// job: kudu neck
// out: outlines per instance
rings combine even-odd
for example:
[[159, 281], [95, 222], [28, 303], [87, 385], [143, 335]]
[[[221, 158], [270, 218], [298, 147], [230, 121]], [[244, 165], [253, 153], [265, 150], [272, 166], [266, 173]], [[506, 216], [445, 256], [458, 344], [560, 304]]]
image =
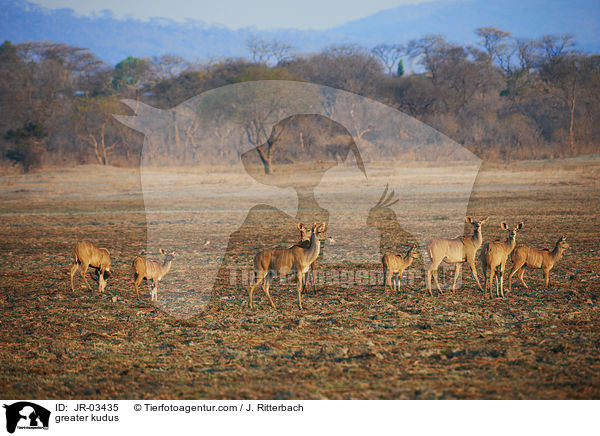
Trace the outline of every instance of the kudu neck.
[[481, 245], [481, 244], [483, 240], [482, 238], [481, 227], [477, 228], [479, 229], [474, 229], [473, 234], [471, 238], [473, 241]]
[[558, 244], [556, 244], [556, 245], [552, 252], [551, 253], [552, 257], [556, 260], [559, 260], [562, 256], [565, 250], [566, 249], [562, 247]]
[[516, 244], [516, 235], [514, 236], [509, 236], [507, 237], [506, 244], [511, 250], [514, 249], [514, 248]]
[[311, 235], [309, 248], [307, 250], [307, 259], [312, 262], [313, 261], [318, 257], [320, 248], [320, 241], [316, 233], [317, 232], [312, 232]]
[[403, 257], [404, 260], [408, 262], [408, 264], [412, 263], [413, 259], [412, 254], [413, 249], [409, 249], [405, 255]]

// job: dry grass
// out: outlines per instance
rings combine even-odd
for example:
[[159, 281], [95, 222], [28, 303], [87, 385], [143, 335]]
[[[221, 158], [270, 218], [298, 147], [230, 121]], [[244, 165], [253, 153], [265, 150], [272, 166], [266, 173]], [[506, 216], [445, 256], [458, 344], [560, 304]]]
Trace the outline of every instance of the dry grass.
[[[567, 234], [572, 248], [551, 273], [552, 287], [544, 291], [539, 271], [526, 271], [529, 292], [517, 284], [505, 300], [485, 300], [463, 267], [464, 286], [453, 295], [427, 297], [421, 282], [404, 285], [402, 294], [383, 294], [381, 285], [321, 286], [316, 296], [305, 296], [303, 312], [297, 310], [293, 285], [274, 285], [274, 300], [280, 310], [272, 311], [259, 291], [255, 311], [247, 309], [247, 290], [225, 285], [215, 293], [206, 311], [185, 321], [171, 316], [150, 305], [148, 292], [142, 301], [135, 300], [130, 260], [145, 247], [147, 229], [140, 187], [139, 171], [91, 166], [19, 176], [0, 177], [2, 223], [0, 230], [0, 390], [6, 398], [389, 398], [600, 398], [600, 279], [599, 158], [580, 158], [554, 162], [483, 166], [469, 204], [469, 214], [477, 217], [492, 216], [483, 234], [486, 241], [503, 235], [497, 223], [525, 219], [526, 226], [517, 242], [548, 248], [560, 234]], [[72, 294], [68, 286], [69, 255], [75, 240], [90, 239], [111, 249], [114, 274], [104, 295], [81, 288]], [[192, 214], [183, 210], [162, 217], [175, 247]], [[158, 298], [180, 282], [175, 272], [162, 281]], [[188, 173], [198, 184], [214, 179], [215, 175]]]

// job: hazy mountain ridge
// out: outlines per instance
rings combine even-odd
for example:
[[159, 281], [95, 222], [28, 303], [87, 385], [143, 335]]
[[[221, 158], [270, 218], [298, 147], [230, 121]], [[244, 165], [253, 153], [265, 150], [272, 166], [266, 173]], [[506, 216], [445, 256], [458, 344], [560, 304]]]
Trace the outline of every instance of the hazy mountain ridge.
[[450, 40], [463, 43], [477, 41], [474, 31], [477, 27], [492, 26], [509, 31], [516, 37], [538, 37], [548, 34], [570, 33], [575, 35], [575, 40], [580, 48], [593, 52], [600, 51], [600, 4], [595, 0], [577, 0], [570, 2], [559, 0], [462, 0], [450, 1], [446, 0], [416, 5], [407, 5], [375, 13], [367, 17], [330, 29], [357, 38], [367, 45], [377, 44], [384, 39], [402, 41], [420, 37], [426, 34], [443, 34]]
[[248, 56], [245, 42], [252, 34], [265, 38], [276, 38], [292, 44], [300, 51], [317, 51], [330, 44], [344, 42], [357, 42], [369, 47], [379, 43], [403, 42], [431, 33], [442, 34], [454, 41], [464, 43], [475, 42], [474, 28], [492, 25], [512, 32], [516, 36], [538, 37], [544, 34], [573, 33], [580, 48], [595, 52], [600, 51], [600, 8], [594, 0], [578, 0], [571, 2], [556, 0], [507, 0], [499, 3], [492, 0], [473, 0], [439, 1], [417, 5], [405, 5], [383, 11], [324, 31], [285, 29], [263, 31], [252, 28], [234, 30], [196, 20], [181, 22], [160, 18], [144, 21], [133, 19], [117, 19], [107, 10], [93, 16], [79, 16], [69, 9], [51, 10], [23, 0], [0, 0], [0, 39], [15, 42], [46, 40], [86, 47], [103, 59], [113, 64], [128, 56], [149, 56], [167, 53], [177, 54], [189, 59], [219, 57]]

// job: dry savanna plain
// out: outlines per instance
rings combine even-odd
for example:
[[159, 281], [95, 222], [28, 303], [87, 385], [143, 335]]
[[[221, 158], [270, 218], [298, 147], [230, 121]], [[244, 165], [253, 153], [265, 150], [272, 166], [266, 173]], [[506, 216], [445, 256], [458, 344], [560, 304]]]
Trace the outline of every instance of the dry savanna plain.
[[[278, 309], [273, 311], [260, 288], [255, 294], [255, 310], [249, 309], [247, 285], [225, 280], [200, 307], [191, 304], [189, 313], [165, 310], [151, 302], [146, 284], [140, 300], [135, 297], [131, 261], [145, 249], [148, 237], [158, 225], [170, 248], [185, 254], [176, 257], [171, 270], [159, 284], [159, 299], [171, 299], [172, 305], [194, 299], [185, 280], [202, 266], [202, 247], [189, 249], [185, 236], [196, 218], [193, 208], [176, 208], [160, 214], [146, 214], [140, 170], [97, 166], [87, 166], [0, 177], [0, 390], [5, 398], [306, 399], [600, 399], [600, 156], [482, 165], [468, 202], [467, 214], [478, 219], [491, 216], [483, 228], [484, 243], [505, 237], [499, 222], [526, 223], [516, 242], [548, 249], [564, 234], [572, 246], [551, 272], [551, 286], [545, 290], [540, 270], [525, 272], [528, 290], [516, 281], [505, 298], [486, 299], [464, 266], [461, 286], [453, 293], [428, 295], [424, 287], [422, 258], [409, 267], [412, 280], [403, 279], [401, 291], [384, 293], [380, 276], [361, 282], [318, 282], [316, 294], [303, 294], [303, 311], [298, 310], [295, 284], [274, 282], [270, 290]], [[77, 240], [88, 240], [110, 250], [113, 265], [106, 292], [100, 294], [89, 273], [93, 291], [86, 289], [77, 274], [73, 293], [69, 281], [72, 248]], [[224, 169], [182, 169], [181, 179], [214, 197], [237, 176]], [[418, 227], [450, 238], [438, 211], [429, 211], [423, 201]], [[172, 202], [168, 176], [158, 180], [156, 201]], [[296, 232], [273, 228], [266, 230], [285, 245], [296, 243]], [[410, 245], [409, 237], [390, 242], [402, 253]], [[232, 254], [229, 261], [251, 266], [251, 257]], [[412, 181], [419, 185], [419, 167], [411, 167]], [[331, 240], [340, 239], [340, 227], [328, 230]], [[323, 272], [332, 265], [318, 260], [317, 270]], [[223, 209], [220, 219], [226, 222], [229, 213]], [[449, 195], [442, 189], [427, 195]], [[353, 239], [361, 247], [360, 232]], [[241, 234], [251, 240], [261, 235]], [[369, 181], [378, 181], [376, 170]]]

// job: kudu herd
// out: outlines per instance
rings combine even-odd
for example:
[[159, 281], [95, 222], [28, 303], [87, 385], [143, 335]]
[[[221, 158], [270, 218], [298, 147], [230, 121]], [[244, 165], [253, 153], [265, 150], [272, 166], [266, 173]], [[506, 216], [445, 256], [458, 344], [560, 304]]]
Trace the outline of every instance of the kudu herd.
[[[528, 289], [523, 279], [524, 267], [542, 270], [546, 288], [549, 284], [549, 273], [570, 246], [563, 235], [556, 243], [554, 249], [538, 249], [522, 245], [516, 246], [516, 233], [524, 227], [522, 221], [512, 228], [502, 221], [500, 227], [508, 233], [505, 241], [496, 240], [483, 246], [482, 226], [490, 217], [477, 221], [467, 216], [465, 221], [472, 226], [473, 234], [451, 238], [434, 237], [426, 247], [431, 261], [426, 271], [426, 290], [433, 296], [431, 281], [433, 276], [439, 294], [443, 294], [438, 278], [438, 269], [442, 262], [456, 266], [451, 288], [454, 293], [463, 262], [467, 262], [475, 281], [485, 297], [493, 298], [492, 290], [494, 278], [496, 282], [496, 297], [504, 298], [504, 274], [508, 259], [512, 257], [512, 267], [508, 275], [508, 288], [510, 292], [512, 276], [516, 274], [523, 286]], [[306, 289], [309, 276], [315, 260], [319, 257], [322, 241], [327, 238], [325, 224], [314, 224], [310, 229], [301, 223], [297, 227], [300, 233], [300, 242], [288, 248], [276, 248], [264, 249], [254, 256], [254, 282], [249, 285], [249, 308], [254, 308], [253, 293], [260, 284], [272, 307], [276, 308], [270, 294], [270, 283], [275, 276], [283, 277], [295, 273], [298, 298], [298, 308], [302, 310], [302, 291]], [[394, 254], [384, 249], [383, 237], [391, 233], [402, 232], [391, 206], [397, 202], [393, 200], [394, 192], [388, 193], [386, 188], [382, 197], [369, 213], [368, 226], [378, 226], [377, 222], [383, 220], [388, 224], [379, 224], [382, 240], [381, 244], [384, 293], [388, 290], [399, 292], [402, 274], [419, 256], [419, 246], [413, 243], [405, 254]], [[107, 278], [111, 276], [111, 261], [109, 251], [86, 241], [77, 242], [72, 252], [71, 288], [74, 292], [73, 278], [78, 269], [87, 288], [92, 290], [85, 276], [90, 267], [95, 271], [100, 293], [104, 292]], [[158, 301], [157, 284], [170, 271], [176, 252], [159, 249], [164, 258], [161, 263], [138, 256], [132, 261], [134, 289], [139, 299], [139, 285], [143, 279], [151, 282], [151, 301]], [[484, 289], [479, 281], [475, 261], [477, 253], [482, 246], [480, 257], [483, 273]], [[313, 292], [316, 285], [314, 273], [312, 269]]]

